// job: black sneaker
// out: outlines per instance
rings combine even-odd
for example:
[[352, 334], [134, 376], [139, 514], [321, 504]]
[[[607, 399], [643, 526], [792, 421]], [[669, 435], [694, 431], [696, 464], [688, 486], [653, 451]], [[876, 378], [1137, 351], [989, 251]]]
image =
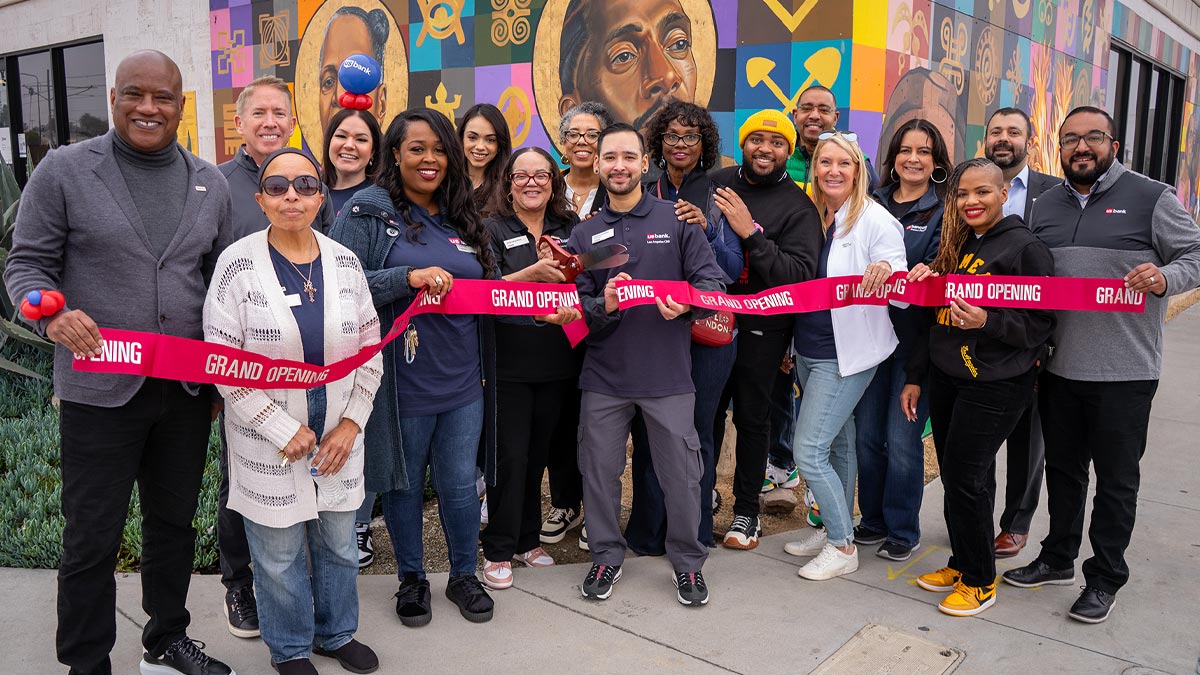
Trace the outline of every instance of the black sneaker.
[[344, 669], [356, 673], [371, 673], [377, 670], [379, 666], [379, 660], [374, 651], [354, 639], [336, 650], [327, 650], [314, 646], [313, 653], [320, 656], [336, 659]]
[[758, 517], [752, 517], [741, 515], [735, 515], [729, 528], [723, 539], [723, 545], [727, 548], [742, 550], [750, 550], [757, 547], [762, 532]]
[[1055, 571], [1039, 559], [1025, 566], [1004, 572], [1002, 577], [1005, 582], [1011, 585], [1023, 588], [1035, 588], [1044, 585], [1070, 585], [1075, 582], [1074, 567]]
[[583, 515], [577, 509], [571, 508], [564, 509], [552, 507], [547, 518], [541, 525], [539, 539], [542, 544], [554, 544], [562, 541], [568, 531], [577, 527], [583, 523]]
[[318, 671], [308, 658], [300, 658], [281, 662], [271, 662], [272, 668], [281, 675], [319, 675]]
[[358, 562], [360, 570], [369, 566], [374, 562], [373, 542], [369, 524], [356, 524], [355, 527], [358, 551]]
[[855, 544], [867, 546], [875, 545], [885, 541], [887, 536], [886, 532], [880, 532], [863, 525], [854, 526], [853, 533], [853, 540]]
[[224, 663], [208, 656], [202, 651], [205, 647], [204, 643], [193, 640], [185, 636], [172, 643], [161, 657], [155, 657], [148, 653], [144, 653], [140, 666], [140, 675], [235, 675], [234, 671]]
[[1070, 608], [1068, 616], [1078, 621], [1091, 624], [1097, 624], [1106, 620], [1115, 605], [1115, 595], [1090, 586], [1084, 586], [1080, 595]]
[[605, 565], [593, 564], [581, 588], [583, 597], [588, 599], [605, 600], [611, 596], [614, 584], [621, 579], [621, 565]]
[[227, 592], [224, 601], [224, 611], [229, 632], [236, 637], [247, 639], [259, 637], [260, 633], [256, 601], [252, 586], [248, 585]]
[[680, 603], [686, 606], [702, 606], [708, 603], [709, 597], [709, 592], [701, 571], [694, 572], [674, 572], [673, 581], [677, 589], [677, 598]]
[[[905, 561], [910, 558], [912, 553], [920, 548], [920, 541], [911, 547], [890, 540], [884, 542], [879, 548], [875, 554], [879, 557], [894, 561]], [[857, 535], [855, 540], [857, 543]]]
[[448, 582], [445, 593], [448, 598], [457, 605], [463, 617], [474, 623], [481, 623], [489, 621], [493, 617], [494, 602], [478, 578], [473, 574], [468, 576], [451, 577]]
[[420, 627], [430, 623], [432, 616], [430, 586], [427, 580], [421, 579], [414, 573], [406, 573], [395, 596], [397, 600], [396, 607], [396, 612], [403, 625], [410, 627]]

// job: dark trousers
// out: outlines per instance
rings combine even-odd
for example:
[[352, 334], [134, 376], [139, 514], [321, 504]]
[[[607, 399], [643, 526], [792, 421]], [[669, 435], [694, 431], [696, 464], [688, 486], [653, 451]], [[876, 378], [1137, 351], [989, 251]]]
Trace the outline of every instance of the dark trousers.
[[[999, 522], [1000, 531], [1028, 535], [1032, 519], [1038, 507], [1044, 470], [1045, 448], [1035, 386], [1034, 400], [1025, 411], [1007, 442], [1007, 466], [1004, 496], [1004, 506]], [[997, 493], [994, 466], [989, 475], [989, 490], [995, 500]]]
[[950, 377], [934, 367], [930, 380], [930, 416], [945, 494], [944, 512], [952, 550], [950, 566], [962, 573], [964, 584], [977, 587], [990, 585], [995, 580], [994, 531], [992, 498], [988, 488], [988, 473], [994, 470], [995, 456], [1000, 446], [1011, 433], [1032, 397], [1036, 374], [1034, 370], [1010, 379], [983, 382]]
[[221, 477], [219, 488], [216, 529], [221, 580], [228, 592], [251, 586], [253, 582], [253, 575], [250, 567], [251, 559], [249, 547], [246, 537], [243, 516], [239, 513], [228, 508], [229, 486], [228, 448], [226, 440], [224, 412], [219, 419], [220, 455], [220, 467]]
[[1081, 566], [1087, 585], [1115, 594], [1128, 580], [1129, 572], [1124, 556], [1135, 523], [1136, 501], [1140, 483], [1140, 460], [1145, 451], [1151, 406], [1158, 384], [1157, 380], [1115, 382], [1076, 381], [1045, 373], [1041, 379], [1040, 405], [1046, 448], [1046, 478], [1050, 526], [1038, 558], [1055, 569], [1072, 568], [1081, 546], [1090, 464], [1094, 467], [1097, 483], [1088, 535], [1094, 555]]
[[795, 426], [802, 400], [802, 393], [794, 366], [791, 372], [786, 373], [779, 369], [775, 372], [772, 392], [770, 398], [770, 436], [771, 442], [768, 454], [768, 461], [777, 468], [790, 470], [795, 467], [794, 455], [792, 445], [795, 433]]
[[63, 554], [58, 575], [58, 625], [56, 644], [58, 659], [74, 673], [111, 673], [109, 654], [116, 640], [114, 571], [135, 481], [138, 486], [143, 521], [141, 566], [142, 608], [149, 616], [141, 639], [146, 652], [160, 656], [172, 642], [185, 635], [191, 618], [185, 606], [193, 564], [195, 537], [193, 523], [204, 468], [210, 424], [210, 402], [207, 396], [191, 396], [178, 382], [148, 379], [129, 402], [113, 409], [62, 401], [60, 410], [63, 534]]
[[576, 383], [564, 396], [562, 406], [551, 444], [547, 468], [551, 499], [551, 505], [556, 508], [578, 510], [582, 507], [583, 487], [582, 478], [578, 462], [578, 434], [581, 393]]
[[487, 488], [489, 523], [479, 536], [486, 560], [498, 562], [510, 561], [515, 554], [526, 552], [538, 547], [541, 516], [541, 479], [546, 467], [552, 441], [564, 404], [571, 390], [577, 390], [576, 380], [570, 379], [549, 382], [529, 383], [499, 380], [497, 392], [497, 467], [496, 484]]
[[739, 331], [737, 342], [737, 353], [730, 379], [734, 403], [733, 420], [737, 430], [736, 445], [736, 465], [733, 486], [735, 515], [754, 517], [759, 515], [759, 500], [771, 438], [770, 412], [773, 387], [784, 354], [792, 337], [790, 329], [785, 331]]
[[[712, 493], [715, 484], [716, 450], [712, 421], [717, 417], [718, 405], [736, 354], [736, 344], [715, 347], [691, 343], [692, 380], [696, 388], [694, 415], [694, 423], [700, 442], [703, 471], [700, 483], [700, 520], [698, 540], [707, 547], [713, 546]], [[665, 498], [654, 469], [645, 422], [640, 410], [632, 422], [633, 451], [631, 473], [633, 498], [625, 535], [628, 547], [641, 555], [663, 555], [667, 532]]]

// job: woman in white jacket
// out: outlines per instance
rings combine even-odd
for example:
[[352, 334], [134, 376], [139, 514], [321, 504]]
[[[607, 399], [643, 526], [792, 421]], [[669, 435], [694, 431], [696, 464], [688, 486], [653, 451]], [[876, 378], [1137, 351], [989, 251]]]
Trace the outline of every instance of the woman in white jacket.
[[[898, 342], [886, 306], [851, 305], [847, 307], [797, 315], [794, 337], [797, 373], [804, 392], [792, 447], [797, 465], [821, 508], [824, 529], [812, 530], [803, 540], [786, 544], [785, 552], [801, 557], [816, 556], [799, 570], [799, 576], [816, 581], [856, 572], [859, 559], [853, 541], [852, 511], [857, 470], [853, 410], [871, 381], [877, 365], [891, 354]], [[818, 267], [818, 278], [862, 275], [860, 293], [875, 293], [894, 272], [907, 270], [902, 225], [884, 208], [867, 197], [868, 180], [856, 134], [832, 131], [822, 134], [813, 155], [813, 200], [824, 221], [826, 241]]]
[[[358, 556], [354, 527], [355, 511], [363, 499], [363, 430], [369, 418], [381, 377], [381, 356], [377, 354], [348, 376], [310, 389], [261, 389], [218, 386], [226, 405], [224, 421], [230, 461], [229, 507], [243, 514], [254, 570], [261, 633], [275, 669], [283, 675], [317, 673], [310, 660], [311, 653], [332, 657], [354, 672], [372, 672], [379, 664], [374, 652], [354, 639], [358, 620], [357, 576]], [[379, 322], [359, 260], [351, 251], [309, 227], [322, 203], [318, 168], [309, 156], [288, 147], [269, 156], [260, 169], [257, 199], [272, 225], [233, 244], [220, 255], [204, 308], [205, 340], [246, 350], [274, 359], [286, 359], [321, 366], [347, 358], [380, 341]]]

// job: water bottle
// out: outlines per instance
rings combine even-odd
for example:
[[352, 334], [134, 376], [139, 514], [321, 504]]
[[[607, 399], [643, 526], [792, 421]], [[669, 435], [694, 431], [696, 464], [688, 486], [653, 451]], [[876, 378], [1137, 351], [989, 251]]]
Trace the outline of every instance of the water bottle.
[[345, 487], [338, 475], [319, 475], [317, 467], [311, 464], [319, 449], [314, 445], [314, 450], [308, 455], [310, 475], [318, 488], [318, 492], [321, 502], [327, 507], [333, 507], [343, 504], [348, 497]]

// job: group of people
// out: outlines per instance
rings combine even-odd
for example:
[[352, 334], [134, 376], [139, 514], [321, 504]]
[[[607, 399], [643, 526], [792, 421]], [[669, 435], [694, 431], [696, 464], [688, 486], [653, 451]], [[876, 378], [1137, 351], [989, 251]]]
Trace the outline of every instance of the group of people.
[[[258, 78], [240, 92], [235, 122], [246, 143], [232, 160], [215, 168], [175, 144], [184, 99], [179, 69], [160, 52], [142, 51], [121, 61], [112, 91], [113, 132], [51, 153], [30, 177], [4, 278], [15, 299], [40, 288], [62, 290], [69, 306], [36, 326], [57, 344], [54, 381], [61, 408], [64, 552], [59, 574], [58, 657], [74, 673], [107, 673], [115, 634], [113, 569], [132, 486], [139, 486], [143, 515], [143, 673], [233, 673], [187, 635], [186, 600], [195, 535], [192, 527], [211, 420], [220, 419], [222, 449], [218, 534], [228, 630], [240, 637], [262, 636], [274, 668], [285, 675], [315, 673], [312, 655], [333, 658], [352, 673], [376, 670], [377, 654], [358, 640], [357, 571], [374, 556], [368, 524], [378, 497], [398, 565], [397, 613], [404, 626], [425, 626], [433, 617], [422, 545], [422, 503], [427, 481], [435, 492], [451, 572], [444, 592], [469, 622], [489, 621], [494, 591], [513, 586], [513, 563], [535, 568], [555, 564], [545, 547], [577, 527], [593, 562], [581, 585], [584, 598], [607, 600], [620, 579], [626, 551], [667, 557], [678, 602], [697, 607], [710, 602], [703, 567], [714, 537], [716, 451], [730, 404], [737, 433], [733, 520], [720, 543], [741, 551], [759, 546], [761, 490], [806, 481], [821, 514], [785, 552], [807, 559], [798, 575], [819, 581], [855, 572], [861, 545], [901, 561], [921, 546], [922, 430], [930, 419], [942, 477], [952, 558], [917, 580], [949, 615], [973, 616], [996, 602], [996, 558], [1016, 554], [1025, 545], [1045, 466], [1051, 528], [1035, 561], [1002, 575], [1014, 587], [1074, 583], [1091, 464], [1098, 478], [1084, 588], [1068, 615], [1092, 624], [1106, 619], [1123, 584], [1151, 403], [1159, 374], [1166, 296], [1200, 285], [1200, 233], [1170, 189], [1122, 166], [1112, 117], [1096, 107], [1075, 108], [1057, 131], [1064, 181], [1031, 171], [1026, 158], [1033, 127], [1023, 111], [1004, 107], [989, 119], [984, 157], [953, 165], [938, 127], [918, 118], [898, 128], [876, 173], [853, 132], [839, 130], [835, 95], [820, 85], [804, 90], [792, 115], [764, 109], [739, 127], [740, 165], [721, 167], [719, 129], [708, 111], [689, 102], [669, 101], [639, 128], [613, 121], [603, 104], [583, 101], [561, 115], [559, 158], [536, 146], [514, 149], [502, 114], [486, 102], [472, 107], [457, 124], [433, 109], [404, 110], [384, 129], [365, 111], [339, 110], [324, 131], [321, 163], [286, 144], [295, 128], [290, 89], [279, 78]], [[322, 367], [376, 344], [421, 293], [440, 299], [461, 279], [564, 283], [569, 278], [542, 238], [578, 254], [622, 244], [629, 260], [619, 267], [586, 269], [573, 279], [582, 304], [533, 318], [424, 314], [347, 377], [303, 390], [218, 386], [72, 371], [71, 360], [102, 355], [101, 326], [170, 334]], [[668, 295], [647, 306], [620, 309], [617, 283], [630, 280], [674, 280], [739, 296], [825, 277], [861, 276], [860, 293], [874, 293], [899, 272], [912, 282], [947, 274], [1116, 277], [1148, 299], [1144, 315], [993, 308], [956, 298], [947, 307], [853, 306], [802, 314], [721, 316]], [[1007, 440], [1009, 473], [998, 537], [993, 522], [995, 454]], [[621, 481], [633, 435], [633, 512], [621, 528]], [[583, 319], [590, 333], [574, 348], [561, 327]], [[549, 468], [552, 507], [543, 519], [541, 484]]]

